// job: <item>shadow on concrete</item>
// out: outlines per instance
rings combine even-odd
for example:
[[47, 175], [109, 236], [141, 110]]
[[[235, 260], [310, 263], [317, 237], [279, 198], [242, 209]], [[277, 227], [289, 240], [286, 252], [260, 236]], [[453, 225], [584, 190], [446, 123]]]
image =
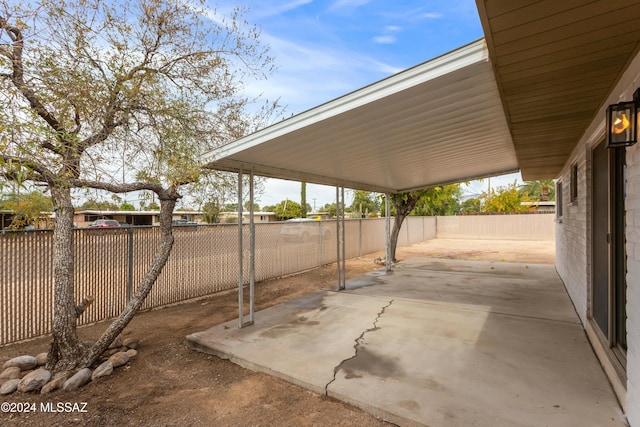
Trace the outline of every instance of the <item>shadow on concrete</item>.
[[188, 336], [187, 341], [192, 348], [230, 360], [244, 367], [274, 375], [317, 392], [354, 404], [379, 417], [401, 425], [462, 426], [625, 426], [620, 407], [590, 346], [563, 286], [552, 265], [412, 258], [398, 264], [391, 273], [376, 271], [347, 282], [347, 290], [318, 292], [256, 313], [256, 324], [239, 330], [235, 320]]

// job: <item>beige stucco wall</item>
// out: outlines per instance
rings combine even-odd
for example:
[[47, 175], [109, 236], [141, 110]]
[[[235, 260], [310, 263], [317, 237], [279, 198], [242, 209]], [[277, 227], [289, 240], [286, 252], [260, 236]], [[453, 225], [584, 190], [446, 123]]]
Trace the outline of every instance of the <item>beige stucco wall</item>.
[[554, 214], [523, 214], [521, 215], [481, 215], [437, 217], [437, 238], [466, 239], [518, 240], [547, 240], [551, 241], [555, 239], [554, 224]]

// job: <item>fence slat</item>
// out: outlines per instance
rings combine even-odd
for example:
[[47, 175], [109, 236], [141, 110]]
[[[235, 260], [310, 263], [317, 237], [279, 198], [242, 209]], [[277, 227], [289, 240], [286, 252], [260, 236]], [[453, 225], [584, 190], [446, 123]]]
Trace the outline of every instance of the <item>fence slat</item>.
[[[77, 302], [90, 295], [96, 298], [79, 319], [79, 325], [89, 324], [117, 316], [127, 303], [127, 282], [130, 273], [132, 280], [132, 295], [152, 261], [160, 242], [160, 231], [152, 226], [107, 230], [85, 229], [74, 230], [75, 294]], [[53, 311], [52, 230], [37, 230], [22, 232], [0, 232], [0, 346], [50, 333]], [[174, 228], [175, 243], [170, 257], [142, 309], [155, 308], [235, 288], [237, 284], [237, 224], [219, 224], [214, 225], [184, 226]], [[271, 279], [318, 267], [336, 260], [336, 229], [334, 221], [311, 221], [300, 223], [256, 223], [256, 281]], [[385, 249], [384, 218], [346, 220], [346, 257], [354, 257]], [[407, 218], [403, 244], [410, 244], [436, 236], [435, 218]], [[248, 263], [245, 275], [248, 281]], [[133, 240], [130, 245], [129, 232]]]

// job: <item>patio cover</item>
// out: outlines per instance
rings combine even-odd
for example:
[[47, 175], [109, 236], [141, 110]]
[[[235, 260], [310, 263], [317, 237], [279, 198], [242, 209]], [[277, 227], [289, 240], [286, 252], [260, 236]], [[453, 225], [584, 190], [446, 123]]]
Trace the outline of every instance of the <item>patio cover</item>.
[[525, 180], [554, 178], [558, 175], [590, 122], [599, 117], [604, 121], [603, 109], [614, 85], [640, 47], [640, 4], [637, 0], [555, 1], [476, 0], [486, 37], [468, 45], [278, 123], [203, 155], [207, 167], [227, 171], [251, 170], [259, 175], [389, 193], [395, 193], [521, 170]]
[[485, 42], [481, 39], [464, 47], [278, 123], [207, 154], [208, 166], [220, 170], [232, 171], [252, 169], [258, 175], [340, 186], [386, 193], [402, 192], [434, 185], [456, 182], [465, 179], [518, 171], [517, 161]]

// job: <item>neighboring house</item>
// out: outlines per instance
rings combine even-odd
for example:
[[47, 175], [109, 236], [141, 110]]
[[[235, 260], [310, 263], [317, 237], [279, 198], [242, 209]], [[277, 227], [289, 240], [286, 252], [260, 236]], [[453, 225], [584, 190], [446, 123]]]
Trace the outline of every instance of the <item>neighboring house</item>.
[[[42, 212], [40, 217], [33, 221], [30, 225], [37, 229], [49, 229], [53, 227], [54, 221], [54, 215], [49, 212]], [[10, 210], [0, 210], [0, 231], [11, 226], [14, 216], [14, 212]]]
[[0, 210], [0, 230], [5, 229], [3, 228], [9, 227], [12, 221], [13, 215], [13, 211], [7, 210]]
[[[277, 221], [276, 213], [270, 212], [254, 212], [254, 222], [272, 222]], [[221, 212], [219, 216], [221, 223], [238, 223], [238, 212]], [[250, 213], [247, 211], [243, 211], [243, 222], [249, 222], [250, 217]]]
[[534, 202], [521, 202], [521, 205], [528, 206], [531, 213], [541, 213], [539, 214], [548, 213], [555, 213], [556, 201], [536, 201]]
[[[589, 339], [617, 395], [632, 427], [640, 427], [640, 144], [609, 149], [605, 146], [607, 106], [632, 99], [640, 86], [640, 2], [636, 0], [611, 0], [577, 1], [537, 0], [512, 1], [476, 0], [485, 38], [290, 118], [203, 156], [210, 168], [239, 173], [249, 170], [259, 175], [387, 193], [397, 193], [520, 170], [525, 181], [556, 179], [556, 265]], [[639, 106], [631, 104], [629, 114]]]
[[[98, 219], [112, 219], [135, 226], [150, 226], [159, 224], [159, 211], [124, 211], [90, 210], [80, 210], [75, 212], [74, 217], [74, 223], [77, 227], [82, 228], [88, 227], [92, 222]], [[173, 211], [172, 220], [185, 220], [189, 222], [202, 222], [203, 213], [195, 211]]]

